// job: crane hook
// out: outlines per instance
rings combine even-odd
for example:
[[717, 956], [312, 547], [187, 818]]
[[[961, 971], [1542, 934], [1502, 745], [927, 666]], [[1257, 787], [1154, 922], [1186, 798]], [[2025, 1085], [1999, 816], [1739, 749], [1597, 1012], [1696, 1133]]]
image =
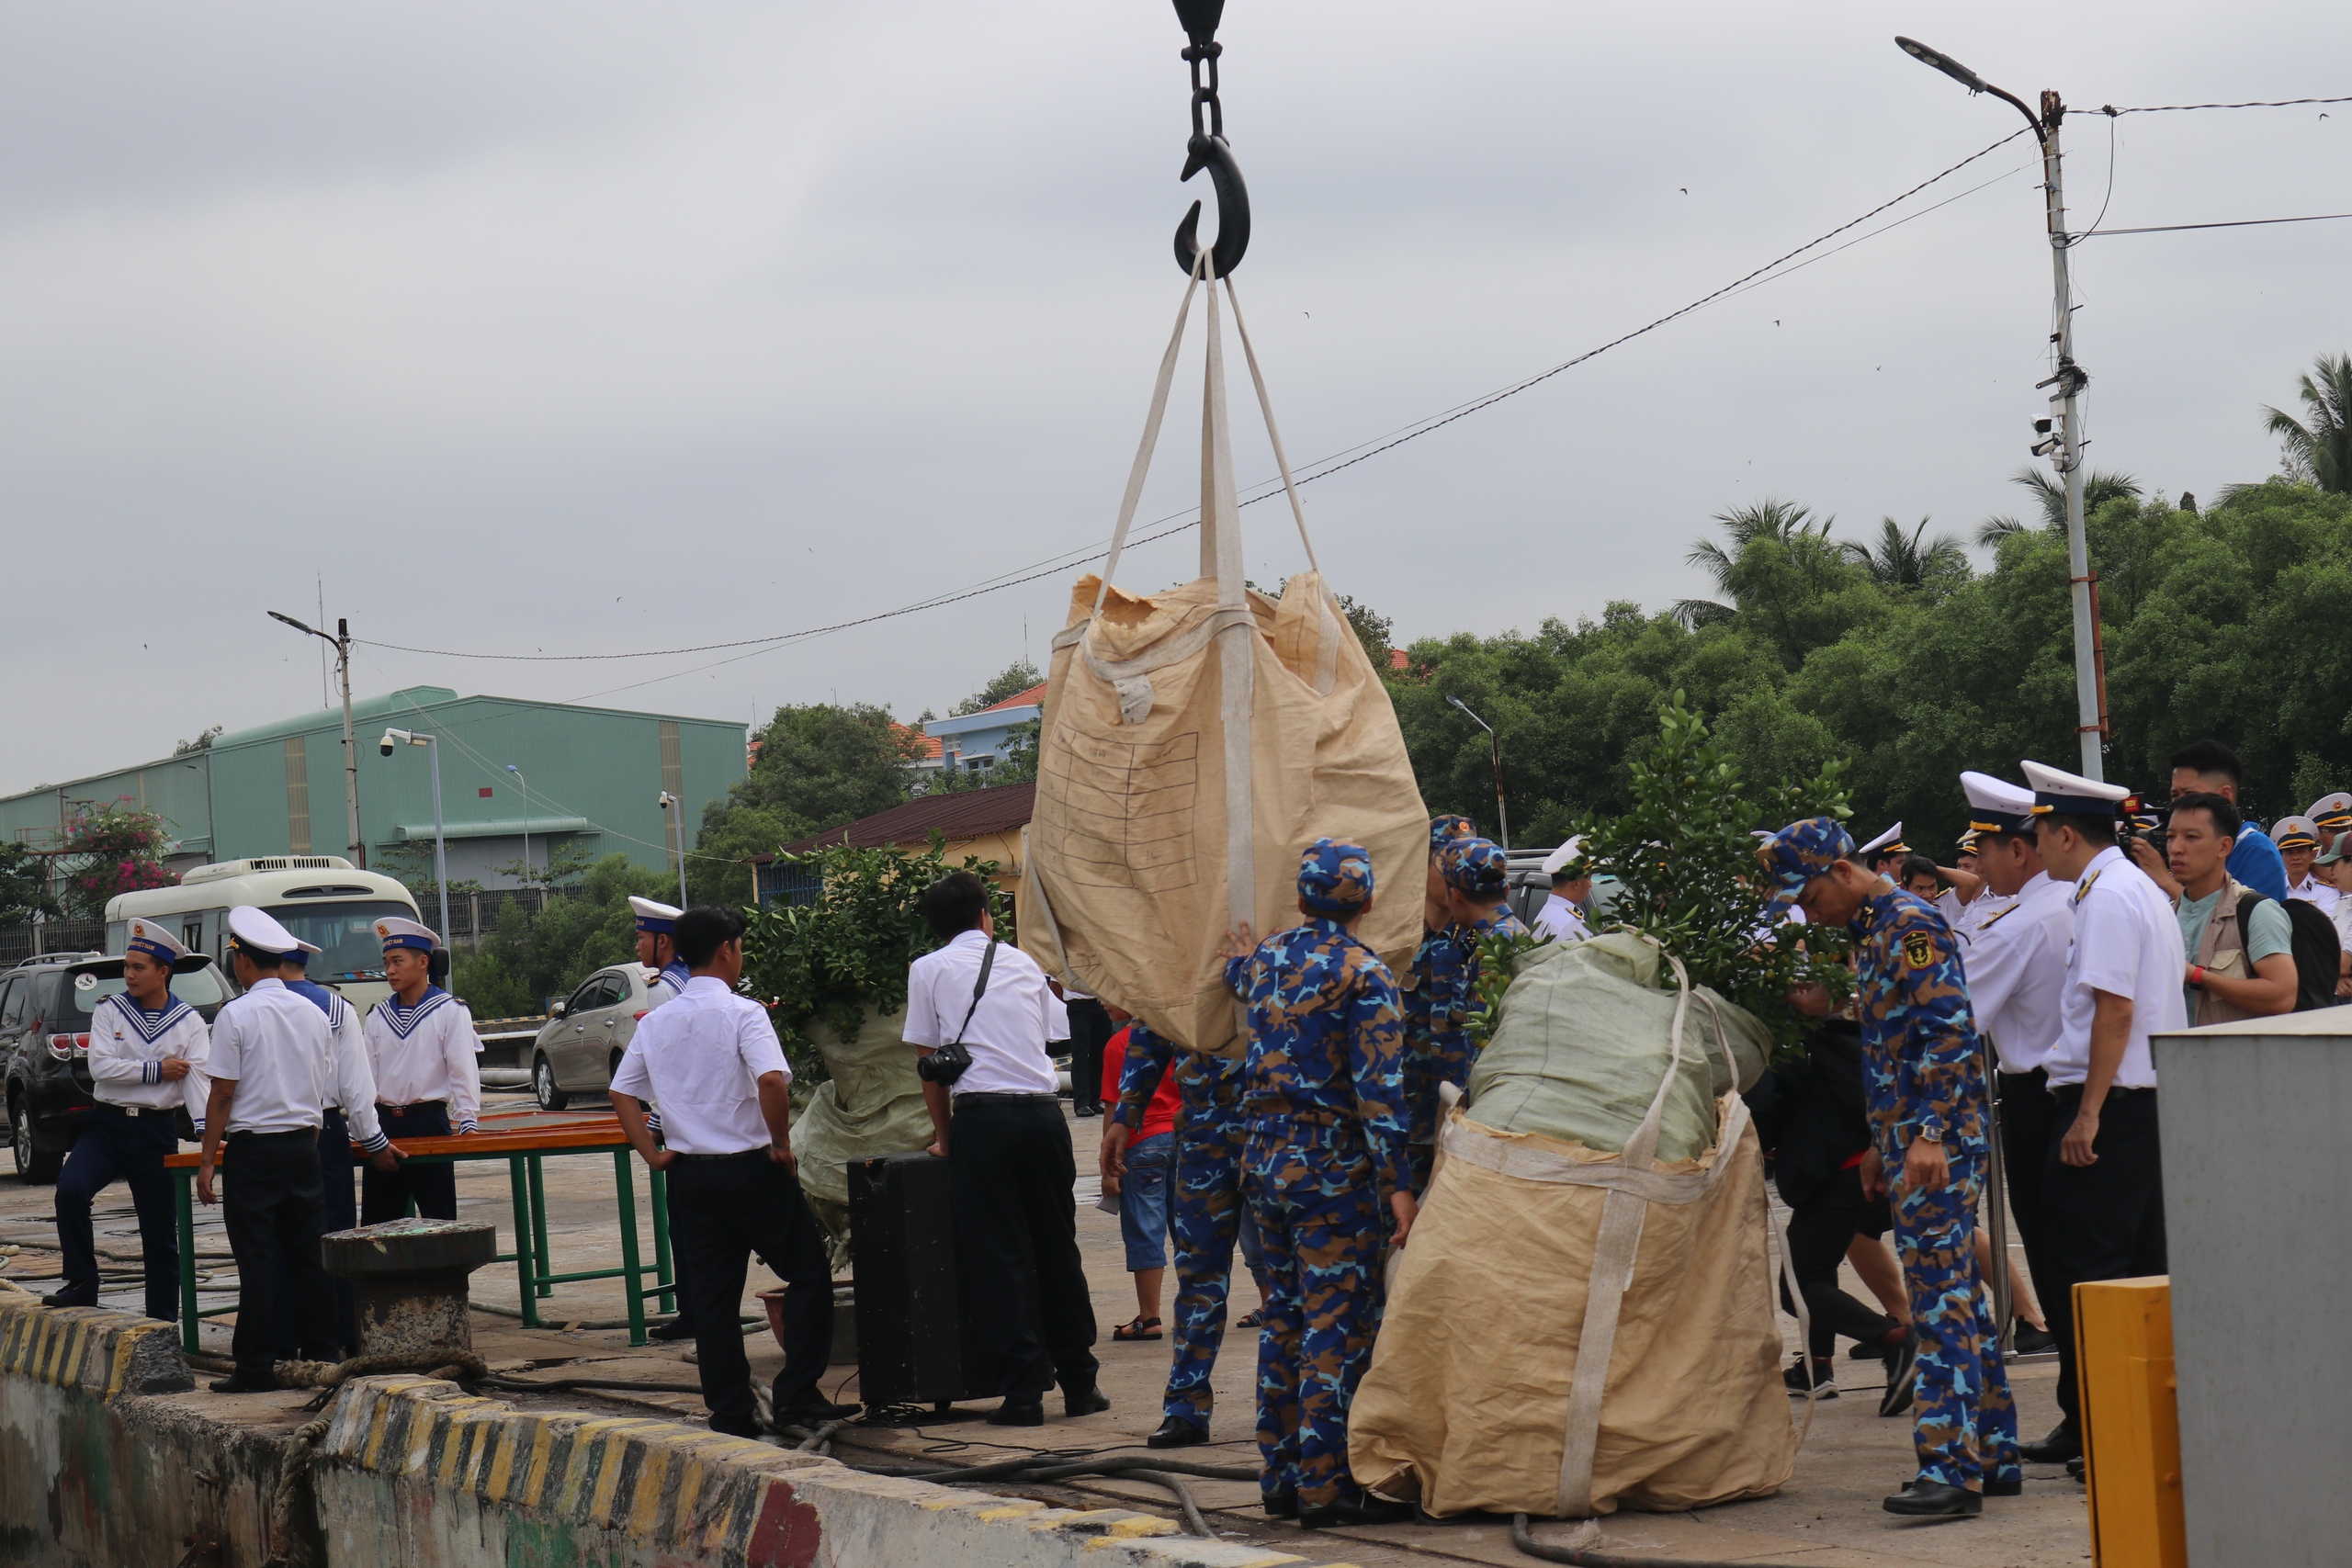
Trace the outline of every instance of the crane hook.
[[[1246, 184], [1223, 133], [1217, 65], [1223, 48], [1213, 39], [1223, 9], [1223, 0], [1172, 0], [1190, 43], [1181, 55], [1192, 67], [1192, 132], [1180, 181], [1188, 181], [1205, 167], [1218, 204], [1218, 237], [1213, 250], [1214, 276], [1228, 276], [1246, 254], [1250, 233], [1250, 213]], [[1197, 231], [1202, 204], [1195, 199], [1174, 234], [1173, 248], [1179, 266], [1189, 275], [1195, 270], [1199, 248]]]

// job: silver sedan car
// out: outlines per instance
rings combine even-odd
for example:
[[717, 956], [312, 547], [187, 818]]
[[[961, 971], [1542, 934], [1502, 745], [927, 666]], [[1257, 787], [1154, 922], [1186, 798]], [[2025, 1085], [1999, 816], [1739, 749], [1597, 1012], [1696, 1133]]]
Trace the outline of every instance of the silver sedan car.
[[649, 987], [656, 973], [636, 963], [602, 967], [587, 977], [569, 998], [553, 1005], [548, 1022], [540, 1029], [531, 1050], [531, 1082], [538, 1107], [549, 1112], [565, 1109], [574, 1096], [601, 1095], [607, 1090], [639, 1021], [650, 1010]]

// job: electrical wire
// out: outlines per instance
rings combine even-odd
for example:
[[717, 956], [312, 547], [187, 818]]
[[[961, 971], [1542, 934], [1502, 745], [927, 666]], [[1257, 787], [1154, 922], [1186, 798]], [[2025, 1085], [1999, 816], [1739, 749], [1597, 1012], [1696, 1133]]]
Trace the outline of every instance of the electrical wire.
[[[2098, 231], [2100, 237], [2109, 236], [2271, 225], [2352, 219], [2352, 213], [2338, 213], [2280, 218], [2150, 226]], [[2092, 237], [2088, 231], [2077, 239]]]
[[[1303, 485], [1354, 467], [1515, 396], [1744, 288], [1797, 257], [1860, 225], [2030, 131], [2026, 126], [2005, 136], [1895, 196], [1689, 303], [1534, 375], [1375, 438], [1301, 466], [1295, 482]], [[673, 656], [742, 648], [763, 652], [784, 644], [920, 613], [1033, 581], [1105, 558], [1108, 546], [1075, 559], [1067, 552], [1041, 570], [988, 580], [981, 584], [851, 620], [766, 637], [663, 649], [597, 654], [529, 655], [464, 652], [354, 638], [354, 644], [438, 658], [541, 662], [578, 662]], [[1197, 527], [1197, 516], [1179, 512], [1160, 520], [1190, 518], [1170, 528], [1130, 540], [1130, 547]], [[713, 663], [589, 694], [602, 695], [717, 667]], [[1245, 507], [1283, 493], [1277, 481], [1267, 480], [1268, 489], [1239, 502]]]
[[2107, 175], [2106, 188], [2099, 212], [2089, 228], [2080, 233], [2067, 236], [2065, 243], [2069, 248], [2100, 231], [2099, 227], [2109, 208], [2113, 189], [2117, 152], [2116, 130], [2117, 118], [2109, 116], [2110, 140], [2110, 154]]
[[2139, 113], [2289, 107], [2328, 104], [2352, 103], [2352, 96], [2302, 98], [2287, 100], [2116, 107], [2103, 105], [2097, 112], [2112, 117]]

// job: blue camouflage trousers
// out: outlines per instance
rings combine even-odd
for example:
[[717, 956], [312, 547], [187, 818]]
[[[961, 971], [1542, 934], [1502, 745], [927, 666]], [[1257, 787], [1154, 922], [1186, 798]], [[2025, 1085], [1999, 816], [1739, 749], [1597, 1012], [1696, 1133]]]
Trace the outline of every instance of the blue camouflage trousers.
[[1182, 1418], [1206, 1430], [1215, 1404], [1211, 1378], [1226, 1328], [1233, 1252], [1238, 1238], [1254, 1274], [1261, 1267], [1241, 1193], [1241, 1169], [1248, 1126], [1238, 1103], [1239, 1063], [1189, 1053], [1175, 1067], [1183, 1103], [1176, 1137], [1170, 1229], [1175, 1249], [1176, 1290], [1172, 1305], [1171, 1364], [1163, 1402], [1163, 1416]]
[[[2021, 1475], [2017, 1450], [2017, 1421], [1989, 1295], [1979, 1280], [1973, 1243], [1976, 1209], [1984, 1190], [1985, 1153], [1981, 1147], [1949, 1150], [1950, 1180], [1935, 1193], [1898, 1189], [1892, 1216], [1918, 1347], [1914, 1438], [1922, 1476], [1950, 1485], [1978, 1491], [1985, 1480], [2013, 1481]], [[1900, 1172], [1900, 1161], [1889, 1161], [1890, 1175]]]
[[1356, 1490], [1348, 1460], [1348, 1414], [1354, 1392], [1368, 1368], [1381, 1309], [1382, 1208], [1372, 1166], [1357, 1128], [1317, 1125], [1286, 1117], [1254, 1118], [1244, 1153], [1243, 1192], [1261, 1232], [1269, 1295], [1259, 1359], [1258, 1441], [1262, 1459], [1261, 1491], [1269, 1495], [1295, 1493], [1302, 1507], [1327, 1506]]

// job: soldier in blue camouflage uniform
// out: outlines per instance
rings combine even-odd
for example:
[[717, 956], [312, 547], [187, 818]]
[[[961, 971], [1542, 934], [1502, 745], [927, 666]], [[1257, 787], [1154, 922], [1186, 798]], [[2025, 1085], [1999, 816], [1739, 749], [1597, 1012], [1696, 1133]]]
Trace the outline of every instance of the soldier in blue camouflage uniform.
[[1121, 1146], [1137, 1125], [1164, 1073], [1174, 1070], [1180, 1099], [1170, 1228], [1175, 1246], [1176, 1292], [1173, 1304], [1172, 1359], [1163, 1404], [1163, 1424], [1146, 1439], [1151, 1448], [1174, 1448], [1208, 1442], [1214, 1395], [1210, 1381], [1226, 1326], [1233, 1251], [1238, 1238], [1254, 1274], [1260, 1269], [1257, 1242], [1240, 1195], [1241, 1159], [1247, 1127], [1241, 1110], [1242, 1060], [1178, 1049], [1137, 1021], [1132, 1023], [1106, 1139]]
[[[1436, 853], [1437, 876], [1444, 890], [1448, 951], [1442, 970], [1445, 993], [1432, 1002], [1430, 1029], [1409, 1109], [1415, 1143], [1434, 1143], [1441, 1084], [1464, 1087], [1476, 1056], [1468, 1031], [1481, 970], [1477, 943], [1486, 935], [1526, 934], [1527, 927], [1507, 908], [1508, 853], [1491, 840], [1473, 835], [1452, 838]], [[1415, 1170], [1416, 1195], [1426, 1189], [1429, 1172], [1418, 1164]]]
[[1263, 1462], [1261, 1485], [1267, 1513], [1307, 1526], [1391, 1521], [1409, 1515], [1407, 1506], [1363, 1493], [1348, 1467], [1347, 1409], [1369, 1362], [1379, 1314], [1385, 1211], [1393, 1215], [1400, 1246], [1418, 1210], [1408, 1184], [1398, 992], [1385, 966], [1351, 930], [1372, 905], [1374, 877], [1367, 851], [1323, 838], [1305, 851], [1297, 886], [1304, 923], [1255, 944], [1246, 925], [1232, 933], [1226, 983], [1248, 1002], [1243, 1193], [1261, 1233], [1270, 1293], [1259, 1359], [1258, 1438]]
[[1874, 1147], [1862, 1167], [1864, 1192], [1884, 1191], [1894, 1172], [1893, 1213], [1917, 1341], [1916, 1479], [1883, 1503], [1887, 1512], [1946, 1517], [1981, 1514], [1983, 1495], [2016, 1495], [2022, 1490], [2014, 1409], [1989, 1297], [1979, 1280], [1973, 1236], [1988, 1157], [1987, 1100], [1980, 1048], [1956, 941], [1935, 908], [1850, 860], [1853, 840], [1835, 820], [1822, 817], [1786, 827], [1758, 848], [1758, 857], [1777, 888], [1773, 908], [1799, 902], [1811, 922], [1847, 922], [1854, 936], [1865, 1080]]
[[1427, 879], [1424, 935], [1405, 975], [1399, 978], [1404, 1041], [1404, 1087], [1408, 1115], [1408, 1155], [1415, 1194], [1426, 1190], [1433, 1162], [1438, 1081], [1436, 1038], [1441, 1032], [1454, 1030], [1451, 1012], [1467, 948], [1445, 914], [1445, 886], [1441, 872], [1442, 852], [1452, 843], [1476, 838], [1475, 827], [1466, 817], [1448, 814], [1432, 818]]

